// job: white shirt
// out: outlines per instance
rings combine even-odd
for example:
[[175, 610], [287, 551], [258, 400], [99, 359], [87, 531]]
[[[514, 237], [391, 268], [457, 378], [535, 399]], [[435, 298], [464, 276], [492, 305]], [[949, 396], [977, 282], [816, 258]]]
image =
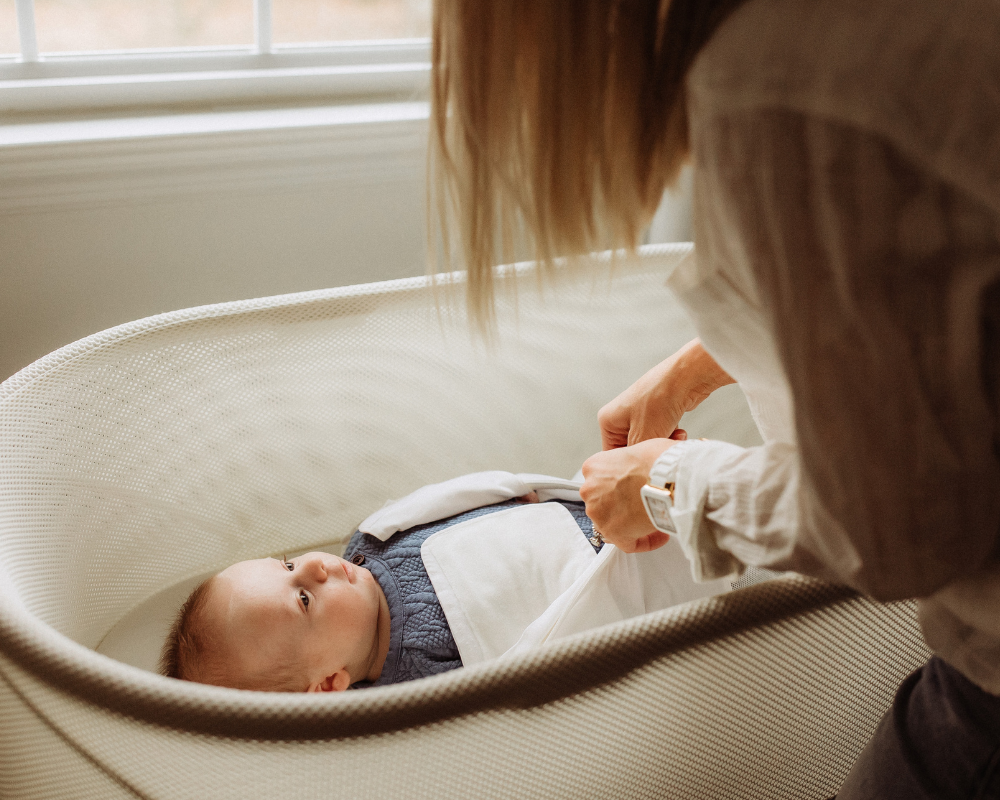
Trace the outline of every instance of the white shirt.
[[667, 450], [677, 481], [675, 508], [682, 544], [699, 576], [712, 580], [750, 563], [844, 582], [879, 599], [918, 597], [924, 635], [931, 648], [984, 689], [1000, 694], [1000, 436], [1000, 91], [1000, 5], [988, 0], [882, 0], [750, 0], [726, 20], [695, 61], [686, 83], [695, 180], [696, 259], [678, 266], [669, 283], [690, 311], [706, 348], [744, 389], [766, 444], [755, 448], [691, 441]]

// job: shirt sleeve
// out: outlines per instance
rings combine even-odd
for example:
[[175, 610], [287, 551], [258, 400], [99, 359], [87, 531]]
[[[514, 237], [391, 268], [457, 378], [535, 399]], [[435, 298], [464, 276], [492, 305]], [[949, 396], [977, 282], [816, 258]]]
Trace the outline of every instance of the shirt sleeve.
[[689, 516], [681, 536], [706, 579], [738, 562], [796, 571], [844, 582], [880, 599], [925, 596], [997, 558], [1000, 505], [997, 424], [997, 321], [1000, 301], [1000, 213], [934, 168], [929, 157], [902, 152], [885, 138], [822, 118], [782, 109], [737, 109], [703, 120], [693, 134], [698, 206], [705, 216], [696, 222], [698, 247], [748, 262], [791, 391], [796, 441], [746, 449], [715, 443], [686, 442], [677, 457], [677, 514]]

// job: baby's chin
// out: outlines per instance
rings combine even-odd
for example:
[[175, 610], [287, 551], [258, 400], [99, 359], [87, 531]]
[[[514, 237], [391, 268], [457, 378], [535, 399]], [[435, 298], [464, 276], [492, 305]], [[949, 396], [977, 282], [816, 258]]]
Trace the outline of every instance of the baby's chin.
[[358, 582], [368, 587], [377, 595], [381, 590], [373, 574], [366, 567], [359, 567], [355, 567]]
[[362, 584], [371, 594], [376, 617], [384, 601], [384, 594], [378, 582], [375, 578], [371, 571], [363, 567], [356, 567], [358, 579], [358, 583]]

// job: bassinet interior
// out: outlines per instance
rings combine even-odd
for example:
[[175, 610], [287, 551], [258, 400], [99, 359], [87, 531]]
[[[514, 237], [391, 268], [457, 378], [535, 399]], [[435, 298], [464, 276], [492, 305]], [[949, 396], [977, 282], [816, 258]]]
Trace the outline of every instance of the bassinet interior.
[[[791, 577], [576, 637], [503, 665], [489, 665], [397, 687], [318, 698], [238, 692], [171, 681], [148, 672], [172, 610], [197, 578], [244, 558], [341, 547], [363, 517], [388, 500], [431, 482], [487, 468], [570, 476], [599, 445], [597, 409], [649, 367], [694, 336], [689, 322], [663, 283], [690, 246], [659, 246], [634, 257], [593, 258], [544, 280], [530, 264], [503, 271], [495, 341], [485, 343], [469, 330], [457, 278], [439, 285], [421, 278], [199, 308], [154, 317], [97, 334], [47, 356], [0, 386], [0, 795], [99, 797], [241, 796], [263, 790], [262, 796], [552, 796], [661, 795], [667, 785], [691, 797], [825, 796], [833, 792], [903, 675], [926, 657], [909, 604], [876, 605], [836, 588]], [[741, 394], [731, 386], [684, 420], [690, 433], [751, 445], [759, 441]]]

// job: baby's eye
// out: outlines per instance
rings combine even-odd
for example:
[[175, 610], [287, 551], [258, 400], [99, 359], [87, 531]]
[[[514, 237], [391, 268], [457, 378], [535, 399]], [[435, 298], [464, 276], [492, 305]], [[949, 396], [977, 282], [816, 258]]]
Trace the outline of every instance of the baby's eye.
[[293, 571], [294, 569], [294, 564], [291, 562], [284, 562], [284, 567], [289, 571]]
[[304, 591], [300, 591], [299, 597], [304, 607], [308, 608], [310, 601], [309, 597]]

